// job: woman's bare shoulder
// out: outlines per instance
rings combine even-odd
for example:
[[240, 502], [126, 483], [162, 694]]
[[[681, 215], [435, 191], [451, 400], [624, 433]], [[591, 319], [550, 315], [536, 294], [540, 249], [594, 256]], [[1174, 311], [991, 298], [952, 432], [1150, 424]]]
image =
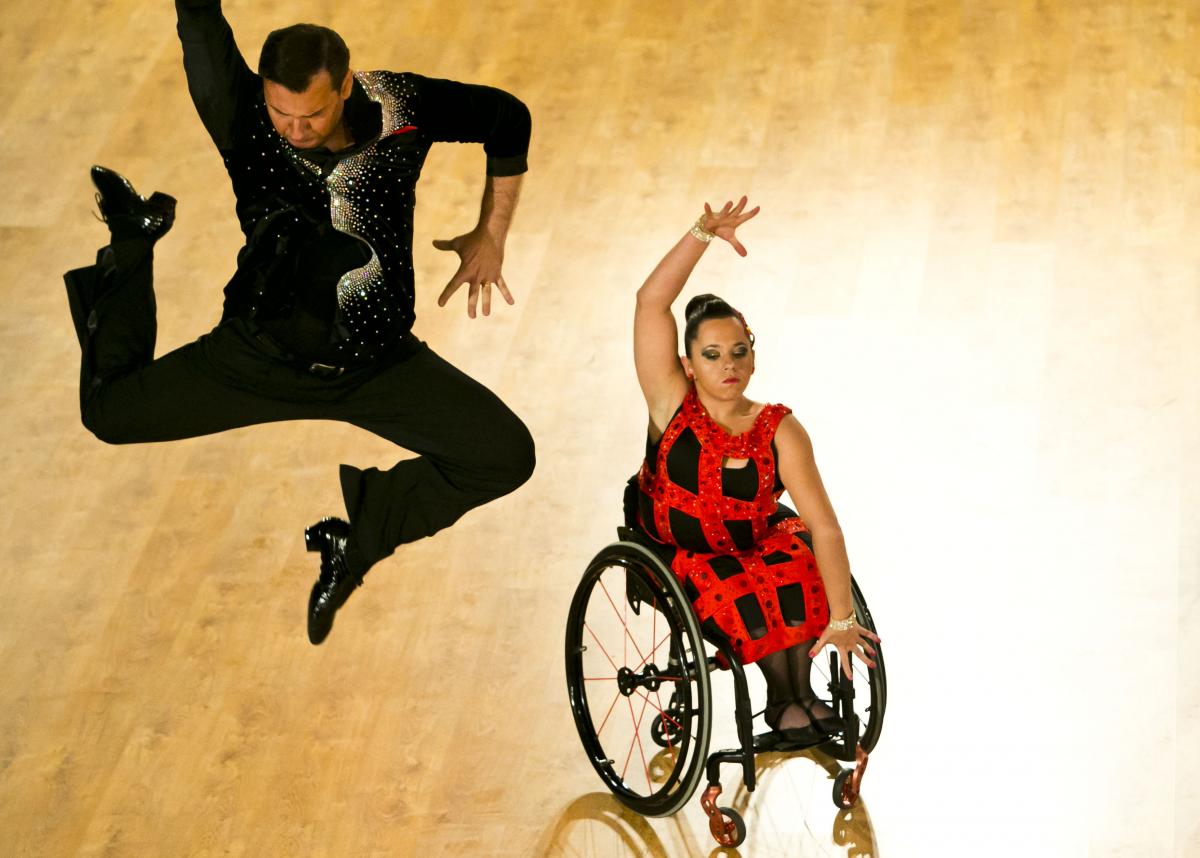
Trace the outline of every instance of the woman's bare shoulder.
[[811, 440], [806, 430], [793, 413], [788, 413], [780, 421], [775, 437], [776, 446], [782, 454], [804, 455], [811, 456], [812, 452]]

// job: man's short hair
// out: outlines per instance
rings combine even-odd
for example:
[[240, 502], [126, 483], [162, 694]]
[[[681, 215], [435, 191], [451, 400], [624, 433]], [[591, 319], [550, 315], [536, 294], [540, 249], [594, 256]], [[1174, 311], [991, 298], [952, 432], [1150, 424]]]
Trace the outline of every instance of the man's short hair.
[[349, 50], [340, 35], [331, 29], [319, 25], [300, 23], [271, 32], [264, 42], [260, 56], [258, 72], [263, 78], [279, 84], [294, 92], [303, 92], [310, 84], [313, 77], [323, 69], [329, 73], [332, 87], [336, 89], [341, 85], [349, 68]]

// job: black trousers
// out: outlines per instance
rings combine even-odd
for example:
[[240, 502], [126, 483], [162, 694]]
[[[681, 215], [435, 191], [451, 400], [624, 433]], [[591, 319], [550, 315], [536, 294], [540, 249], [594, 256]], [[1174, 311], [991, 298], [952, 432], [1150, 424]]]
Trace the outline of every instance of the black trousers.
[[332, 378], [321, 378], [297, 366], [245, 319], [230, 319], [193, 342], [154, 360], [156, 322], [151, 245], [139, 239], [115, 243], [101, 250], [95, 265], [65, 274], [69, 303], [82, 349], [80, 396], [82, 423], [102, 441], [117, 444], [177, 440], [267, 422], [306, 419], [340, 420], [366, 429], [420, 455], [385, 470], [341, 465], [341, 485], [352, 533], [347, 558], [362, 573], [398, 546], [430, 535], [456, 522], [466, 511], [514, 490], [528, 479], [534, 467], [534, 444], [526, 427], [493, 393], [452, 366], [411, 335], [387, 358]]

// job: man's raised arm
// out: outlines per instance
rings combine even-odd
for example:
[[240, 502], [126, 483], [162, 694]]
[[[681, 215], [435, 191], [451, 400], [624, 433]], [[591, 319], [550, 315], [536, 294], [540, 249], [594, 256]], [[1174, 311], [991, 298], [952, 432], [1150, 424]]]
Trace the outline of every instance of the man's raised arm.
[[220, 0], [175, 0], [178, 21], [177, 28], [183, 50], [184, 67], [191, 96], [202, 121], [220, 151], [233, 145], [233, 129], [240, 101], [252, 96], [259, 85], [258, 78], [247, 65], [236, 44], [232, 30], [223, 15]]

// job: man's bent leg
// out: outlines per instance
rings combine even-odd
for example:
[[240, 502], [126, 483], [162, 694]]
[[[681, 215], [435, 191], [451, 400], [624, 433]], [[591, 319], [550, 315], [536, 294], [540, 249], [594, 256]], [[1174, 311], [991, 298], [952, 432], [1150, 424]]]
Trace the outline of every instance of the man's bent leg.
[[517, 489], [531, 476], [535, 463], [534, 442], [521, 420], [490, 391], [423, 346], [414, 355], [381, 372], [358, 389], [348, 404], [351, 414], [344, 419], [421, 455], [385, 471], [342, 466], [341, 482], [352, 529], [348, 558], [363, 570], [391, 554], [398, 545], [426, 537], [454, 523], [469, 510]]
[[89, 402], [103, 379], [123, 374], [150, 363], [153, 358], [157, 330], [156, 305], [153, 289], [153, 254], [151, 241], [135, 238], [116, 242], [100, 249], [95, 265], [69, 271], [64, 276], [69, 306], [81, 349], [80, 396], [81, 412], [86, 426]]
[[[151, 243], [141, 239], [120, 240], [99, 251], [97, 264], [65, 274], [70, 307], [82, 348], [80, 395], [82, 423], [102, 441], [115, 444], [176, 440], [266, 422], [315, 416], [312, 405], [280, 398], [293, 372], [274, 363], [257, 349], [243, 322], [231, 322], [157, 360], [153, 359], [156, 332]], [[241, 378], [258, 380], [257, 390], [239, 382]]]

